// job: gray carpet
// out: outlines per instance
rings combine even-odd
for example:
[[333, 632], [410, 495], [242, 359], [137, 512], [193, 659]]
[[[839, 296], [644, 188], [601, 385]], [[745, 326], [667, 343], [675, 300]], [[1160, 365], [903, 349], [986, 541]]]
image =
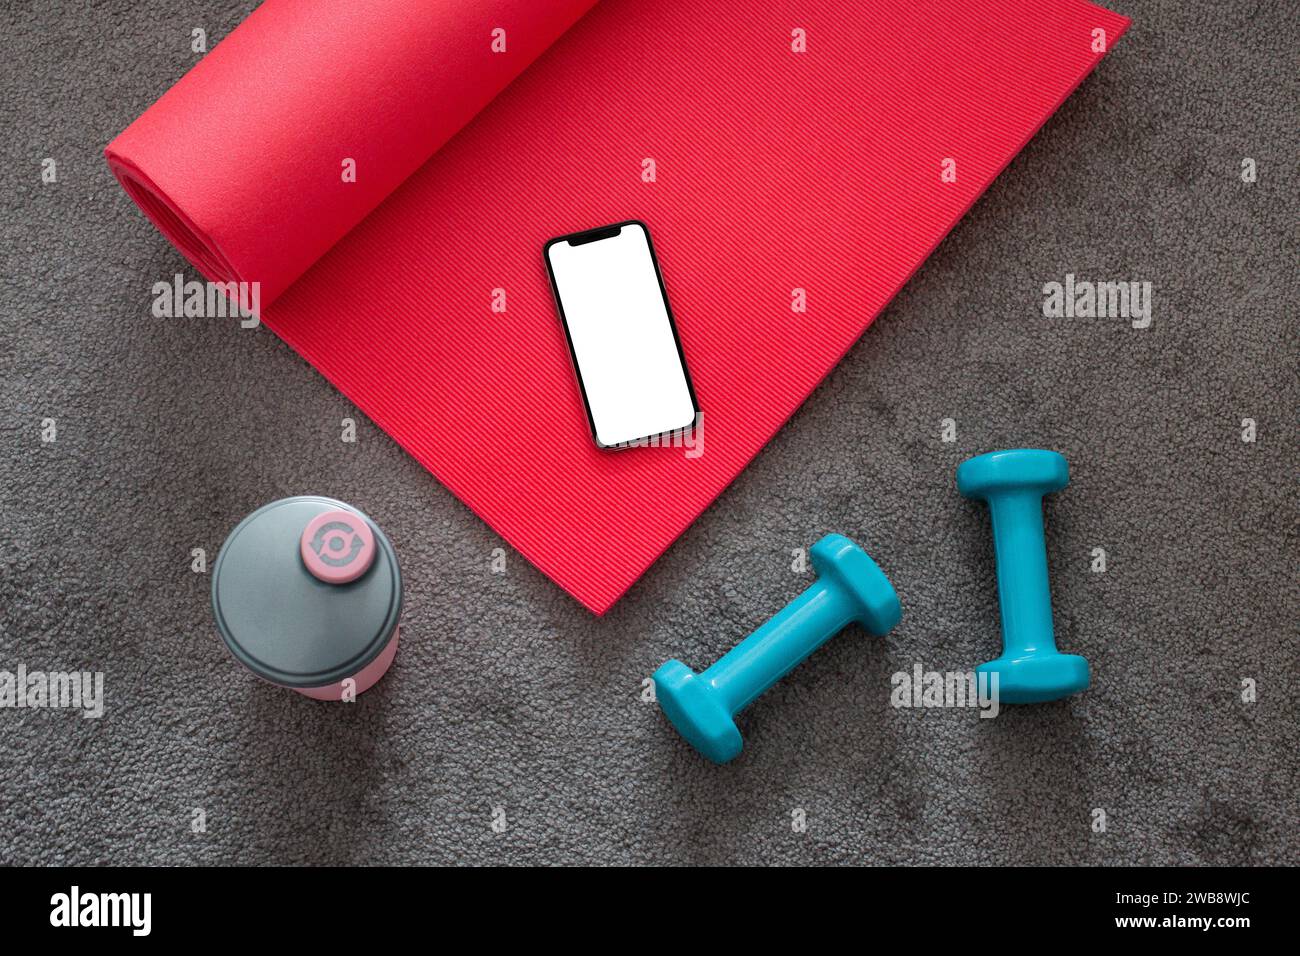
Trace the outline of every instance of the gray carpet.
[[[222, 38], [255, 3], [103, 0], [83, 5], [2, 0], [3, 304], [0, 315], [0, 669], [103, 670], [107, 701], [100, 721], [59, 710], [0, 710], [0, 863], [1297, 863], [1296, 344], [1300, 22], [1291, 3], [1189, 4], [1173, 0], [1113, 0], [1136, 26], [1026, 149], [765, 452], [605, 618], [596, 619], [513, 552], [504, 576], [488, 570], [499, 538], [364, 418], [355, 446], [338, 442], [339, 421], [356, 410], [273, 335], [212, 321], [151, 319], [151, 284], [186, 267], [110, 178], [99, 151], [191, 65], [190, 28]], [[300, 492], [334, 495], [365, 509], [392, 537], [408, 581], [402, 648], [388, 677], [354, 706], [326, 706], [251, 679], [217, 641], [208, 603], [209, 576], [190, 572], [191, 548], [214, 554], [237, 521], [263, 502]], [[988, 513], [954, 492], [955, 465], [976, 452], [1026, 444], [1058, 448], [1070, 459], [1074, 479], [1046, 508], [1059, 645], [1090, 658], [1095, 686], [1076, 698], [979, 719], [974, 711], [891, 708], [890, 674], [912, 668], [967, 669], [998, 654], [999, 632]], [[904, 599], [904, 622], [883, 641], [852, 629], [831, 642], [741, 717], [746, 753], [725, 769], [702, 762], [640, 695], [641, 681], [670, 655], [702, 668], [805, 586], [790, 553], [831, 529], [857, 537], [888, 571]], [[1153, 323], [1143, 331], [1117, 319], [1044, 319], [1041, 287], [1066, 275], [1153, 283]], [[41, 158], [58, 159], [58, 184], [40, 183]], [[1242, 158], [1257, 161], [1258, 182], [1241, 182]], [[1090, 571], [1094, 547], [1107, 550], [1106, 573]], [[43, 418], [57, 420], [57, 441], [41, 442]], [[1241, 441], [1241, 419], [1257, 421], [1257, 441]], [[957, 441], [940, 441], [943, 418], [956, 420]], [[1257, 701], [1241, 701], [1242, 678], [1256, 681]]]

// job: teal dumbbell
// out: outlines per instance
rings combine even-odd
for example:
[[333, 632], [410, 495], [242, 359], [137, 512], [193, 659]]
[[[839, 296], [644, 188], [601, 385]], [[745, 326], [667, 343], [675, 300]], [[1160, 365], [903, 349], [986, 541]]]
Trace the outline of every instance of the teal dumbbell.
[[709, 668], [697, 675], [679, 661], [669, 660], [654, 673], [656, 696], [665, 715], [688, 742], [710, 760], [720, 764], [735, 758], [742, 750], [742, 739], [733, 717], [849, 623], [858, 623], [875, 636], [883, 636], [901, 619], [899, 598], [884, 573], [864, 551], [843, 535], [829, 534], [811, 547], [810, 556], [819, 580]]
[[1030, 703], [1054, 700], [1087, 689], [1090, 680], [1089, 665], [1084, 657], [1059, 653], [1055, 644], [1041, 501], [1044, 495], [1064, 488], [1069, 480], [1067, 460], [1055, 451], [1032, 449], [1017, 449], [980, 455], [964, 462], [957, 468], [957, 487], [963, 496], [988, 502], [993, 529], [1003, 643], [1003, 656], [977, 667], [978, 672], [998, 674], [998, 700], [1008, 703]]

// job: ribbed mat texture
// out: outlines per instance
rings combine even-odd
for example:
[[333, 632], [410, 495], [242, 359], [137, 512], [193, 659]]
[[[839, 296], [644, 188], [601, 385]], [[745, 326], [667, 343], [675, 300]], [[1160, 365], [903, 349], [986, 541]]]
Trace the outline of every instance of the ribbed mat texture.
[[[1129, 26], [1126, 18], [1078, 0], [886, 0], [866, 6], [844, 0], [777, 3], [604, 0], [586, 14], [264, 309], [263, 320], [519, 551], [591, 610], [603, 613], [729, 484], [803, 401], [982, 192]], [[542, 244], [552, 236], [634, 217], [649, 223], [704, 418], [691, 447], [598, 451], [593, 445], [541, 257]], [[297, 160], [321, 169], [313, 201], [357, 185], [338, 182], [338, 150], [319, 136]], [[412, 124], [441, 103], [408, 88], [400, 101]], [[127, 158], [146, 174], [161, 162], [162, 139]], [[492, 22], [463, 39], [486, 49]], [[185, 210], [184, 184], [167, 188], [169, 201]]]

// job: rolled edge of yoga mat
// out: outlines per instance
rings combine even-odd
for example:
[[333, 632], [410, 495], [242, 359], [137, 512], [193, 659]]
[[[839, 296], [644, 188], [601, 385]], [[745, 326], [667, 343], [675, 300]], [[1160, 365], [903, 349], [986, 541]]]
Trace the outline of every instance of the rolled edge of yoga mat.
[[[260, 304], [268, 305], [429, 158], [586, 12], [596, 0], [332, 0], [267, 0], [104, 149], [109, 167], [133, 201], [194, 266], [214, 282], [260, 282]], [[343, 175], [350, 161], [356, 177]]]

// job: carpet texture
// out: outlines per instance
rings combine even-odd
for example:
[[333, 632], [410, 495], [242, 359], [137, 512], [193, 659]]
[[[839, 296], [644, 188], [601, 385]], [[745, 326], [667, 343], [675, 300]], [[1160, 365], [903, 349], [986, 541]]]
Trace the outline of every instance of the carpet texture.
[[[1296, 428], [1297, 151], [1300, 27], [1285, 2], [1198, 9], [1172, 2], [1114, 0], [1135, 25], [998, 180], [767, 449], [605, 618], [594, 617], [509, 549], [500, 574], [496, 536], [274, 336], [224, 320], [153, 318], [151, 286], [189, 269], [110, 178], [101, 147], [193, 64], [192, 29], [205, 29], [209, 48], [250, 12], [252, 2], [102, 2], [75, 9], [7, 0], [0, 4], [0, 55], [5, 67], [0, 382], [0, 670], [102, 671], [107, 702], [98, 721], [59, 709], [0, 709], [0, 863], [1297, 863]], [[408, 587], [401, 648], [390, 674], [354, 705], [327, 706], [256, 681], [231, 660], [211, 623], [208, 574], [191, 571], [192, 548], [215, 553], [241, 517], [274, 497], [310, 493], [336, 496], [369, 512], [395, 544]], [[895, 671], [972, 669], [1000, 649], [988, 512], [954, 491], [956, 464], [977, 452], [1023, 445], [1055, 447], [1071, 460], [1072, 485], [1047, 501], [1049, 559], [1060, 648], [1090, 658], [1094, 687], [1080, 697], [979, 718], [975, 710], [891, 707]], [[846, 630], [741, 715], [746, 752], [724, 769], [703, 762], [642, 696], [642, 682], [668, 656], [703, 668], [809, 583], [792, 553], [830, 530], [856, 537], [894, 580], [905, 618], [885, 640]], [[1151, 320], [1044, 317], [1044, 286], [1077, 279], [1150, 282]], [[339, 440], [346, 418], [356, 418], [356, 442]]]

